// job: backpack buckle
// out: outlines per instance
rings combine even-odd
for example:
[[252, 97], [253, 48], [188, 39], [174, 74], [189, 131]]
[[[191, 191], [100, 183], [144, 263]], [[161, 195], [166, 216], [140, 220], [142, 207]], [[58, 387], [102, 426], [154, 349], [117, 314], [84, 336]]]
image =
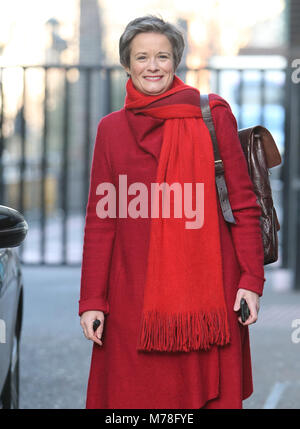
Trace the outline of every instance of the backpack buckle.
[[215, 171], [217, 175], [220, 175], [224, 173], [224, 168], [223, 161], [221, 160], [216, 160], [215, 163]]

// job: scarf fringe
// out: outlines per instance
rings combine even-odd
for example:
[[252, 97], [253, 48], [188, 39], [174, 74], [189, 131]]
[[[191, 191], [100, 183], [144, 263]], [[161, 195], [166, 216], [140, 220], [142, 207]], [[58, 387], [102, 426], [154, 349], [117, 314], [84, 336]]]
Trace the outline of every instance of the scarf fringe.
[[162, 351], [182, 351], [187, 352], [200, 349], [207, 350], [214, 344], [219, 346], [226, 345], [230, 340], [230, 336], [227, 318], [226, 310], [220, 309], [210, 313], [200, 312], [190, 312], [175, 314], [162, 313], [157, 311], [149, 311], [143, 314], [140, 335], [137, 347], [138, 350], [153, 351], [151, 350]]

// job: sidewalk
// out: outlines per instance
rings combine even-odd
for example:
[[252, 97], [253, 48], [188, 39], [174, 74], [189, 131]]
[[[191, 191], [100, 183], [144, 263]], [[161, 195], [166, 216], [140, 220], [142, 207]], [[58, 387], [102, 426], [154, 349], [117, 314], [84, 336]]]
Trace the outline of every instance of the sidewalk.
[[271, 270], [266, 272], [266, 282], [263, 296], [260, 302], [259, 320], [250, 329], [254, 386], [254, 394], [244, 402], [244, 408], [277, 408], [300, 409], [300, 329], [296, 330], [296, 326], [300, 327], [300, 292], [291, 291], [275, 292], [280, 286], [280, 282], [284, 280], [282, 270]]
[[80, 273], [79, 268], [67, 267], [29, 267], [23, 266], [24, 286], [24, 312], [21, 347], [20, 384], [20, 408], [47, 409], [85, 408], [85, 397], [92, 343], [86, 340], [82, 333], [77, 312], [78, 308]]
[[[37, 409], [72, 408], [85, 408], [85, 398], [92, 344], [84, 338], [77, 314], [80, 282], [80, 268], [68, 267], [29, 267], [23, 266], [24, 284], [24, 316], [21, 347], [21, 360], [20, 407]], [[254, 394], [244, 402], [244, 408], [300, 408], [300, 342], [294, 343], [291, 338], [300, 338], [300, 329], [298, 335], [292, 327], [292, 321], [298, 319], [300, 327], [300, 293], [288, 291], [279, 293], [274, 291], [280, 272], [276, 270], [266, 271], [266, 281], [264, 294], [262, 298], [258, 322], [250, 327], [254, 384]]]

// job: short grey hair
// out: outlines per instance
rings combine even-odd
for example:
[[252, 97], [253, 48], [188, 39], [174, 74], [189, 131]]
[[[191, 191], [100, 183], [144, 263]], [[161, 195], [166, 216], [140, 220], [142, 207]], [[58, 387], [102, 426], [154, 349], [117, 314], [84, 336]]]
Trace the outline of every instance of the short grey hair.
[[168, 38], [172, 46], [174, 70], [176, 70], [181, 60], [185, 45], [183, 34], [176, 26], [163, 20], [163, 19], [153, 15], [146, 15], [148, 16], [139, 17], [128, 23], [119, 41], [119, 52], [120, 62], [125, 68], [130, 67], [130, 46], [131, 42], [136, 35], [140, 33], [153, 32], [163, 34]]

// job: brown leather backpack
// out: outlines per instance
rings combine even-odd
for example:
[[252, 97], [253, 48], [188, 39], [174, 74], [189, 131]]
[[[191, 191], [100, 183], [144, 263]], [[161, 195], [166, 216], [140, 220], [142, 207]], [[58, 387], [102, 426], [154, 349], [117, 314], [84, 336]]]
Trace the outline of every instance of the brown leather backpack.
[[[262, 214], [260, 218], [264, 250], [264, 264], [266, 265], [277, 261], [278, 257], [278, 231], [280, 227], [273, 201], [269, 177], [269, 169], [281, 163], [281, 157], [275, 142], [270, 132], [263, 126], [258, 125], [253, 127], [242, 129], [238, 131], [239, 138], [247, 161], [249, 174], [254, 186], [254, 191], [257, 197], [257, 201], [261, 208]], [[228, 196], [225, 180], [223, 163], [220, 156], [215, 130], [211, 113], [207, 94], [200, 94], [200, 103], [204, 120], [209, 130], [213, 144], [215, 161], [216, 183], [222, 212], [225, 220], [230, 223], [235, 223]]]

